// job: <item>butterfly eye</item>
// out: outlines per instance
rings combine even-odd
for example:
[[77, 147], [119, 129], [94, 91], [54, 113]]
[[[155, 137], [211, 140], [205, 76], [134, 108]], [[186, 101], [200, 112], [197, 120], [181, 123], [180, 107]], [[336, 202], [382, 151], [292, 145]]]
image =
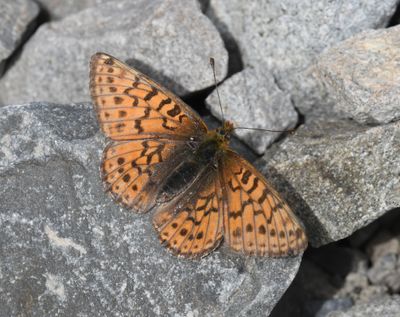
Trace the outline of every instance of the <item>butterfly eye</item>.
[[193, 141], [191, 140], [188, 142], [187, 143], [190, 148], [190, 149], [195, 150], [197, 149], [197, 144], [194, 140], [193, 138]]

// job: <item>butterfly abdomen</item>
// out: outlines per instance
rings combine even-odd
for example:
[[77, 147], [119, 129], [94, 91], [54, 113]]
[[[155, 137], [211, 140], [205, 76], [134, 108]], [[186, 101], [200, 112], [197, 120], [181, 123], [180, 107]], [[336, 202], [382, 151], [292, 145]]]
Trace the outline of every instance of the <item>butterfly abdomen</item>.
[[197, 162], [193, 160], [178, 162], [175, 168], [169, 176], [167, 177], [165, 182], [161, 189], [159, 196], [157, 200], [160, 204], [168, 201], [175, 197], [179, 196], [194, 180], [196, 176], [200, 173], [204, 165]]

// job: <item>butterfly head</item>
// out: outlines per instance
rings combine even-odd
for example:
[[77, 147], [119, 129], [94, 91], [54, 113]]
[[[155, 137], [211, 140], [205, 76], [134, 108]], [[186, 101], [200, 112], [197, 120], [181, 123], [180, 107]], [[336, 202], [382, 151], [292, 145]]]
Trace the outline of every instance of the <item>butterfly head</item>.
[[229, 121], [224, 121], [222, 126], [221, 127], [216, 129], [216, 132], [219, 138], [221, 138], [221, 141], [225, 142], [229, 142], [231, 133], [234, 129], [233, 123]]

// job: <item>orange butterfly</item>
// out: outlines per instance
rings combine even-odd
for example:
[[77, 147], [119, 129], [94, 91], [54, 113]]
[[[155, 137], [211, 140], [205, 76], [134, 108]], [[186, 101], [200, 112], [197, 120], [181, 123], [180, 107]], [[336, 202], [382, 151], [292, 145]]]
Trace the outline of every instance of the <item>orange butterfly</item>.
[[207, 255], [219, 245], [223, 238], [232, 249], [249, 255], [268, 256], [285, 256], [298, 254], [307, 247], [307, 238], [301, 225], [287, 204], [259, 172], [249, 163], [229, 148], [229, 139], [233, 129], [232, 122], [224, 121], [222, 127], [210, 132], [200, 117], [179, 98], [143, 74], [104, 52], [92, 56], [90, 68], [90, 91], [102, 131], [112, 140], [105, 149], [101, 166], [102, 178], [115, 200], [135, 212], [144, 213], [158, 206], [153, 222], [162, 243], [176, 255], [191, 258], [197, 258]]

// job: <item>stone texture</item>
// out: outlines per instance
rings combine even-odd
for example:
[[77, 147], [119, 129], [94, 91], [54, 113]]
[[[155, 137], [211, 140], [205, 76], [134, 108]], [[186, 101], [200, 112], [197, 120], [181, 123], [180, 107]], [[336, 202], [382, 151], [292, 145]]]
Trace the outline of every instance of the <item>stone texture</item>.
[[184, 94], [202, 89], [213, 84], [209, 66], [209, 57], [214, 56], [222, 77], [226, 75], [227, 63], [227, 53], [219, 34], [208, 18], [201, 13], [198, 3], [194, 0], [187, 1], [179, 0], [130, 1], [126, 0], [108, 3], [79, 12], [60, 21], [42, 25], [26, 45], [19, 59], [3, 78], [0, 83], [1, 96], [0, 100], [5, 104], [35, 101], [68, 102], [89, 101], [88, 84], [89, 58], [97, 51], [104, 51], [134, 66], [178, 94]]
[[223, 34], [233, 51], [237, 48], [241, 54], [241, 58], [245, 67], [251, 66], [273, 74], [282, 90], [290, 93], [296, 107], [303, 113], [307, 113], [316, 105], [321, 106], [327, 102], [325, 90], [318, 85], [312, 73], [312, 65], [317, 55], [326, 49], [347, 38], [368, 28], [378, 28], [386, 25], [395, 10], [398, 0], [386, 0], [382, 1], [370, 0], [333, 1], [327, 0], [317, 2], [310, 0], [295, 1], [291, 0], [277, 1], [265, 1], [261, 0], [246, 2], [239, 0], [225, 1], [211, 0], [207, 13]]
[[[219, 87], [222, 105], [225, 119], [233, 121], [236, 126], [277, 130], [283, 130], [294, 127], [297, 122], [297, 113], [293, 107], [289, 95], [281, 91], [274, 81], [274, 78], [269, 74], [256, 69], [247, 68], [241, 72], [236, 74], [229, 78]], [[235, 130], [236, 134], [259, 154], [263, 153], [268, 145], [269, 145], [281, 134], [272, 132], [268, 133], [251, 130]], [[206, 103], [213, 115], [221, 119], [221, 112], [216, 91], [215, 91], [207, 98]]]
[[393, 236], [390, 232], [386, 231], [380, 231], [375, 237], [371, 239], [366, 247], [366, 250], [370, 258], [372, 263], [374, 263], [380, 258], [386, 255], [391, 254], [400, 254], [400, 237]]
[[371, 301], [367, 303], [361, 303], [352, 307], [348, 310], [344, 312], [332, 312], [326, 317], [373, 317], [377, 316], [394, 317], [398, 317], [400, 310], [400, 295], [395, 295], [393, 296], [387, 296], [383, 298], [379, 298]]
[[400, 172], [400, 122], [374, 127], [362, 127], [352, 121], [328, 121], [314, 122], [299, 129], [294, 136], [290, 136], [281, 144], [267, 164], [260, 162], [264, 171], [286, 197], [294, 211], [298, 213], [305, 223], [312, 245], [316, 246], [341, 239], [348, 236], [356, 230], [368, 224], [389, 210], [400, 206], [400, 180], [398, 176]]
[[[313, 316], [326, 316], [332, 311], [344, 311], [348, 310], [347, 304], [354, 305], [364, 305], [379, 298], [383, 298], [392, 295], [394, 288], [389, 289], [390, 285], [394, 285], [400, 276], [397, 265], [376, 265], [377, 261], [381, 261], [384, 256], [400, 255], [399, 251], [392, 243], [394, 237], [399, 234], [400, 209], [394, 209], [367, 226], [356, 232], [362, 235], [366, 234], [370, 236], [369, 242], [365, 242], [361, 245], [350, 247], [349, 243], [354, 235], [348, 238], [316, 248], [311, 248], [306, 252], [296, 277], [293, 282], [272, 312], [270, 317]], [[369, 277], [373, 269], [377, 284], [373, 284]], [[374, 233], [370, 233], [371, 228], [378, 226]], [[391, 262], [386, 260], [382, 264]]]
[[137, 215], [121, 209], [104, 193], [98, 171], [102, 149], [105, 141], [97, 126], [95, 117], [90, 105], [73, 104], [67, 105], [34, 103], [26, 105], [3, 107], [0, 111], [0, 256], [0, 305], [4, 316], [30, 315], [39, 316], [57, 315], [62, 316], [93, 315], [135, 316], [267, 316], [295, 276], [301, 257], [281, 259], [255, 259], [234, 254], [223, 246], [201, 261], [191, 261], [177, 258], [169, 254], [159, 243], [151, 223], [151, 214]]
[[85, 9], [91, 7], [102, 5], [113, 0], [71, 0], [67, 1], [61, 0], [37, 0], [50, 16], [51, 19], [60, 19], [72, 14], [76, 13]]
[[400, 257], [398, 254], [390, 253], [379, 258], [368, 271], [368, 277], [372, 284], [378, 285], [382, 285], [388, 287], [391, 292], [398, 293], [400, 290]]
[[5, 61], [13, 52], [20, 43], [24, 34], [28, 31], [39, 12], [38, 6], [32, 0], [16, 0], [12, 1], [6, 0], [0, 0], [0, 77], [2, 74]]
[[366, 31], [351, 38], [326, 51], [319, 57], [317, 65], [317, 73], [328, 88], [335, 100], [335, 110], [340, 113], [361, 123], [386, 123], [400, 118], [400, 102], [399, 98], [400, 92], [400, 26], [387, 29]]
[[321, 306], [315, 315], [315, 317], [327, 317], [333, 311], [343, 311], [350, 308], [352, 305], [352, 301], [348, 298], [343, 298], [339, 299], [331, 299], [324, 302], [323, 302]]

